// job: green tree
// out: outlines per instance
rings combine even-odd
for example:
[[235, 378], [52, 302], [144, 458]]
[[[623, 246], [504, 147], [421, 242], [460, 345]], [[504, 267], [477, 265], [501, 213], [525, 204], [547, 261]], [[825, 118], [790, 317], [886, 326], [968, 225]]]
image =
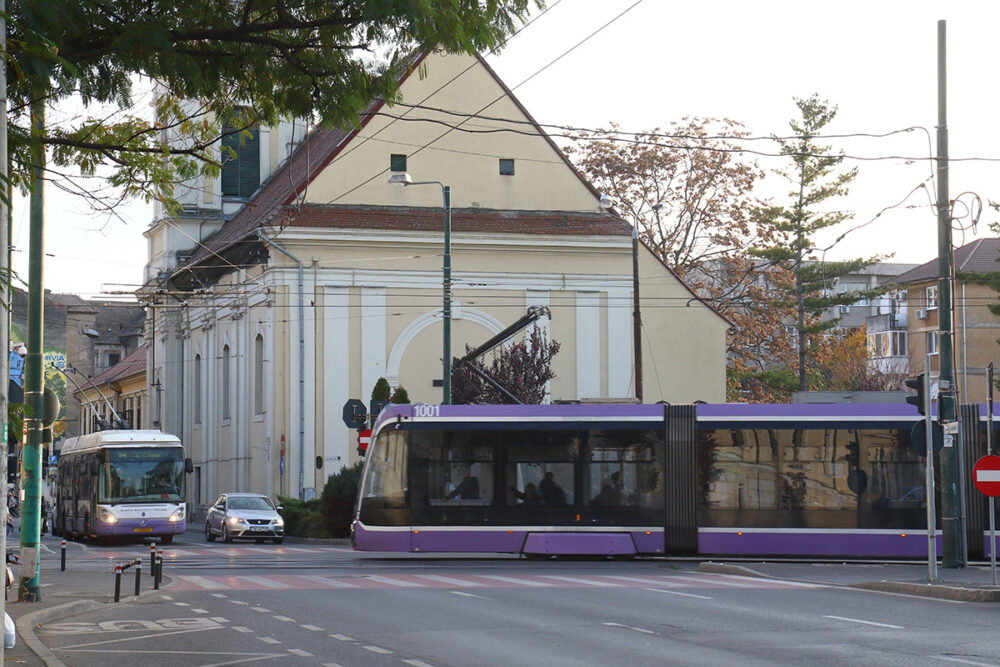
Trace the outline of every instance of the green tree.
[[[848, 194], [850, 183], [857, 177], [858, 168], [840, 169], [845, 156], [818, 141], [826, 126], [835, 118], [838, 108], [815, 94], [806, 99], [794, 98], [800, 116], [789, 121], [792, 138], [775, 137], [782, 154], [791, 159], [791, 167], [776, 171], [793, 186], [786, 205], [770, 205], [757, 210], [758, 222], [772, 227], [788, 241], [752, 249], [750, 253], [790, 272], [793, 279], [778, 285], [780, 295], [774, 305], [794, 308], [796, 316], [795, 327], [797, 333], [799, 390], [807, 390], [807, 352], [817, 335], [836, 326], [840, 318], [819, 321], [824, 309], [853, 303], [880, 294], [880, 290], [836, 292], [834, 288], [839, 278], [879, 261], [883, 257], [859, 258], [841, 261], [829, 261], [818, 255], [816, 236], [849, 220], [853, 213], [829, 208], [830, 201]], [[836, 246], [847, 234], [843, 232], [824, 252]]]
[[411, 401], [407, 391], [404, 387], [398, 386], [389, 400], [394, 404], [410, 404]]
[[371, 395], [371, 401], [389, 401], [392, 393], [391, 387], [387, 379], [383, 377], [380, 377], [374, 386]]
[[[20, 0], [8, 3], [8, 117], [14, 182], [25, 190], [30, 186], [29, 110], [34, 101], [43, 99], [50, 107], [73, 98], [83, 103], [84, 113], [50, 125], [39, 140], [52, 150], [52, 175], [64, 176], [65, 167], [77, 167], [85, 177], [95, 175], [102, 164], [111, 167], [110, 182], [128, 195], [141, 195], [171, 204], [173, 183], [201, 172], [217, 176], [220, 164], [218, 146], [222, 125], [231, 120], [234, 134], [291, 117], [312, 119], [332, 128], [357, 125], [361, 110], [379, 96], [391, 103], [397, 95], [399, 76], [414, 64], [411, 53], [442, 49], [453, 53], [496, 50], [525, 18], [534, 0], [453, 0], [446, 2], [387, 0], [172, 0], [168, 2], [140, 0]], [[155, 80], [155, 122], [141, 115], [135, 94]], [[178, 131], [187, 138], [180, 143], [164, 140], [165, 130]]]

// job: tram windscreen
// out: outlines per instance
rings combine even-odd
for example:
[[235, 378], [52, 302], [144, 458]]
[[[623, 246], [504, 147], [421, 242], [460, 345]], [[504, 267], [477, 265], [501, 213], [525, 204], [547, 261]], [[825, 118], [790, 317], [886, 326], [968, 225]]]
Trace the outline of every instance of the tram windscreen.
[[111, 503], [160, 502], [182, 502], [184, 494], [184, 467], [181, 448], [137, 448], [108, 448], [102, 454], [103, 462], [99, 493], [102, 502]]

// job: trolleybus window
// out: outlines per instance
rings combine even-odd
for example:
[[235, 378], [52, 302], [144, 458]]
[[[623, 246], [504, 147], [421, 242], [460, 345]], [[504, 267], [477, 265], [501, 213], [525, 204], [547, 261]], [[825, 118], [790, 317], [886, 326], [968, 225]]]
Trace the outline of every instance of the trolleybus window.
[[108, 503], [144, 501], [160, 501], [183, 502], [184, 469], [181, 448], [107, 448], [102, 454], [105, 463], [104, 472], [100, 479], [99, 495]]

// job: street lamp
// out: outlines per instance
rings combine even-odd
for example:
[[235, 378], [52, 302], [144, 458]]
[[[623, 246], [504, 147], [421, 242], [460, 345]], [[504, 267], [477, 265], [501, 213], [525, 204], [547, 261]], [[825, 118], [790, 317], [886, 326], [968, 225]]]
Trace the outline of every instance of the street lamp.
[[387, 181], [391, 184], [401, 184], [405, 186], [434, 184], [441, 187], [443, 196], [444, 226], [443, 289], [443, 392], [442, 404], [451, 404], [451, 238], [451, 218], [450, 187], [438, 181], [413, 181], [407, 172], [399, 172], [391, 175]]

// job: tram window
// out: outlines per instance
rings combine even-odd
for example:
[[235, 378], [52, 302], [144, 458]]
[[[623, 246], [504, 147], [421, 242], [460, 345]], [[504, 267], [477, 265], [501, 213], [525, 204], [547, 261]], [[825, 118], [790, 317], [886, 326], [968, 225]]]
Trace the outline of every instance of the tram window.
[[574, 478], [574, 464], [577, 448], [574, 438], [571, 442], [557, 442], [546, 445], [532, 446], [514, 446], [507, 449], [507, 475], [506, 504], [516, 506], [536, 505], [557, 506], [573, 505], [575, 501]]
[[429, 500], [432, 505], [446, 504], [461, 505], [484, 505], [491, 504], [494, 496], [493, 447], [482, 443], [465, 441], [439, 444], [431, 447], [431, 458], [429, 462]]
[[407, 455], [406, 438], [404, 432], [392, 430], [380, 434], [368, 453], [369, 459], [364, 487], [364, 498], [379, 499], [383, 507], [406, 506]]
[[590, 461], [587, 467], [587, 501], [590, 505], [607, 507], [620, 506], [655, 508], [663, 506], [662, 470], [661, 465], [656, 459], [656, 445], [651, 434], [630, 432], [599, 432], [592, 435], [590, 441]]

